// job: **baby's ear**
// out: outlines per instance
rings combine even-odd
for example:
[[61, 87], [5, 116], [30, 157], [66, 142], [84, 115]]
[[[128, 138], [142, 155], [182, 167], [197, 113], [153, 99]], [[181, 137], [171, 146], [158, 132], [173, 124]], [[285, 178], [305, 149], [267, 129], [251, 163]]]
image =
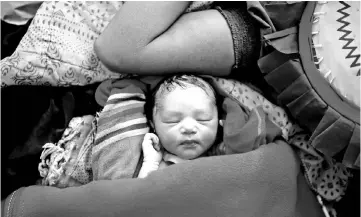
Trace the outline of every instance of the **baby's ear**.
[[223, 128], [223, 120], [221, 118], [219, 121], [219, 123]]

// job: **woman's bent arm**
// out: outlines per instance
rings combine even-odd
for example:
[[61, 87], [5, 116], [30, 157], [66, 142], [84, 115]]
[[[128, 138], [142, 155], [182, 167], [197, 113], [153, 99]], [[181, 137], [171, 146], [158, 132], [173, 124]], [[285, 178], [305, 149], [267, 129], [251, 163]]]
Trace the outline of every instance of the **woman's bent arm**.
[[229, 74], [234, 61], [232, 38], [229, 28], [226, 21], [218, 11], [214, 10], [210, 10], [185, 14], [178, 18], [184, 11], [189, 3], [185, 2], [126, 2], [115, 16], [103, 33], [100, 35], [95, 44], [95, 51], [101, 61], [111, 70], [121, 73], [133, 73], [143, 75], [156, 75], [165, 73], [190, 72], [201, 74], [208, 74], [221, 76]]

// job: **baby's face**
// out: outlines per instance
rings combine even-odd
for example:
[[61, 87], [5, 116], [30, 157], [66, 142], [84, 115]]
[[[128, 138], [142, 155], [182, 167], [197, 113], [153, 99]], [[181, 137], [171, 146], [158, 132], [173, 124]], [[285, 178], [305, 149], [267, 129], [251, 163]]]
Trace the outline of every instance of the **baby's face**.
[[169, 152], [178, 156], [184, 159], [193, 159], [198, 157], [210, 148], [215, 141], [218, 127], [218, 115], [217, 108], [211, 97], [202, 89], [194, 86], [184, 89], [180, 87], [176, 87], [174, 90], [164, 95], [164, 98], [160, 100], [160, 106], [157, 106], [153, 115], [154, 128], [160, 140], [161, 145]]

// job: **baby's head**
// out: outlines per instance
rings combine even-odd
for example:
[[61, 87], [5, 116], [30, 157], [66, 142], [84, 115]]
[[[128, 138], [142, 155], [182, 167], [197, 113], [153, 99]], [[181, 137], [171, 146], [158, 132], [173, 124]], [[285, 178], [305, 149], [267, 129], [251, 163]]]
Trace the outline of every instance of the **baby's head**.
[[199, 77], [191, 75], [176, 75], [166, 79], [154, 90], [152, 98], [148, 105], [148, 118], [160, 140], [161, 146], [169, 152], [178, 156], [184, 159], [193, 159], [198, 157], [207, 151], [215, 142], [217, 135], [219, 120], [218, 116], [217, 99], [215, 92], [211, 85]]

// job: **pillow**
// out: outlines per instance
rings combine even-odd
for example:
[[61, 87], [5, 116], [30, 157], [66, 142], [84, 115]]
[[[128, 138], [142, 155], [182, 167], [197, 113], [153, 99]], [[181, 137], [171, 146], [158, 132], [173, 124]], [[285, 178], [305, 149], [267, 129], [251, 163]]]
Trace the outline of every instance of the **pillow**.
[[335, 90], [339, 94], [344, 97], [357, 107], [360, 107], [360, 20], [360, 1], [340, 1], [320, 3], [316, 4], [314, 14], [314, 22], [312, 28], [314, 47], [316, 55], [315, 60], [316, 66], [322, 74]]
[[57, 86], [84, 85], [102, 81], [109, 78], [120, 78], [119, 74], [111, 72], [100, 63], [93, 50], [93, 43], [108, 23], [117, 10], [122, 6], [123, 2], [44, 2], [37, 12], [27, 32], [21, 41], [15, 52], [11, 56], [1, 60], [1, 69], [2, 77], [1, 86], [14, 85], [48, 85]]

